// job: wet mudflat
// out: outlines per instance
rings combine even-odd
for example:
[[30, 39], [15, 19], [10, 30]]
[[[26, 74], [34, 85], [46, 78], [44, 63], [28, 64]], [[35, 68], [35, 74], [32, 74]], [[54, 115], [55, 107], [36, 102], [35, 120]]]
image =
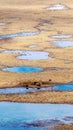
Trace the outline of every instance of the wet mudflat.
[[48, 52], [40, 51], [31, 51], [17, 50], [7, 50], [3, 51], [3, 53], [7, 53], [20, 54], [20, 56], [17, 56], [17, 59], [28, 60], [40, 60], [47, 59], [51, 59], [51, 57], [50, 57]]
[[5, 130], [3, 129], [7, 128], [7, 130], [9, 130], [9, 127], [12, 130], [16, 130], [16, 129], [20, 130], [20, 129], [24, 130], [22, 129], [33, 130], [43, 130], [44, 126], [46, 129], [47, 125], [49, 127], [51, 125], [60, 124], [64, 123], [65, 124], [69, 124], [73, 123], [73, 105], [63, 104], [38, 104], [22, 103], [16, 103], [4, 102], [0, 102], [0, 129]]
[[12, 67], [2, 68], [2, 71], [12, 72], [21, 73], [27, 73], [32, 72], [30, 73], [35, 72], [40, 72], [44, 70], [42, 68], [38, 68], [25, 66], [18, 66], [16, 67]]
[[24, 94], [33, 92], [46, 91], [72, 91], [73, 89], [73, 84], [69, 84], [65, 85], [56, 85], [52, 87], [46, 87], [42, 88], [38, 87], [36, 88], [22, 87], [10, 88], [6, 88], [2, 89], [1, 87], [0, 92], [0, 94]]

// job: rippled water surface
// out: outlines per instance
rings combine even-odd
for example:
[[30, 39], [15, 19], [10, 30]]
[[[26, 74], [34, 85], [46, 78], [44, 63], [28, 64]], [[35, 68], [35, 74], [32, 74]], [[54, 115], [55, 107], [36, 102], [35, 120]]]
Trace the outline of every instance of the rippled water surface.
[[[66, 123], [64, 124], [68, 124], [73, 123], [73, 105], [63, 104], [38, 104], [22, 103], [14, 103], [4, 102], [0, 102], [0, 129], [3, 130], [5, 129], [3, 128], [7, 128], [7, 130], [9, 130], [9, 127], [12, 130], [17, 130], [15, 129], [22, 130], [27, 130], [25, 129], [30, 130], [43, 130], [43, 127], [51, 124], [53, 123], [57, 124], [61, 122]], [[42, 128], [41, 124], [45, 124], [44, 125]]]

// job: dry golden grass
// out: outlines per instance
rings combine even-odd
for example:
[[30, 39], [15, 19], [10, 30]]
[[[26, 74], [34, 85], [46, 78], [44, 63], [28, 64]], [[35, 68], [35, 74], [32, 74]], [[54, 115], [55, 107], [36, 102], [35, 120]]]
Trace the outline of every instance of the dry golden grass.
[[55, 126], [54, 130], [73, 130], [73, 125], [57, 125], [59, 126]]
[[27, 102], [32, 103], [64, 103], [73, 104], [73, 91], [71, 92], [72, 91], [69, 92], [65, 91], [67, 92], [63, 92], [49, 91], [50, 92], [46, 91], [44, 92], [39, 92], [24, 94], [14, 94], [0, 95], [0, 101], [4, 101], [17, 102], [25, 102], [29, 103]]

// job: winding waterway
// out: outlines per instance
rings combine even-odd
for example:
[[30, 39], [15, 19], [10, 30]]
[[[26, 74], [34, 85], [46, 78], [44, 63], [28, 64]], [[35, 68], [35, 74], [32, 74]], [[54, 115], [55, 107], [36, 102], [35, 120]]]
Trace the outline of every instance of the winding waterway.
[[1, 88], [0, 90], [0, 94], [24, 94], [34, 92], [36, 92], [43, 91], [41, 92], [46, 91], [73, 91], [73, 84], [65, 84], [63, 85], [56, 85], [52, 87], [42, 87], [44, 88], [39, 87], [35, 88], [26, 87], [22, 87], [8, 88]]

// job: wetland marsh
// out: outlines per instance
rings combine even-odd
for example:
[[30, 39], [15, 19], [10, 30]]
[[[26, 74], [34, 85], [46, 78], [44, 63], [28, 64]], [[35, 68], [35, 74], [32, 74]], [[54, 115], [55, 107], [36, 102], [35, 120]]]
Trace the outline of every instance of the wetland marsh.
[[73, 71], [73, 0], [53, 0], [49, 1], [41, 0], [30, 0], [32, 1], [26, 0], [17, 0], [13, 1], [5, 0], [1, 0], [0, 3], [0, 129], [3, 130], [7, 129], [8, 130], [37, 130], [57, 130], [65, 128], [65, 130], [72, 130], [73, 128]]

